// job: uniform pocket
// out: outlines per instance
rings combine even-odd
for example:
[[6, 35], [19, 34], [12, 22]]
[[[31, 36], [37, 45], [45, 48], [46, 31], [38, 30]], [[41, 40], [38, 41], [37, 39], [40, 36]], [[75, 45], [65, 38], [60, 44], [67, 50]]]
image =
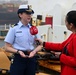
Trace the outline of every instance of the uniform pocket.
[[16, 40], [19, 44], [20, 43], [23, 41], [23, 34], [21, 33], [17, 33], [16, 36]]

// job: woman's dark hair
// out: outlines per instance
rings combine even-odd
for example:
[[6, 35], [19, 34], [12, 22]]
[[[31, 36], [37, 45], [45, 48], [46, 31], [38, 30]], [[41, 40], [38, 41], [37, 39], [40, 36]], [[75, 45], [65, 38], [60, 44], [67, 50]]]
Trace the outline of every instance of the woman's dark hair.
[[[18, 13], [19, 20], [20, 19], [22, 18], [20, 17]], [[22, 11], [21, 14], [23, 13]]]
[[66, 16], [66, 20], [69, 24], [72, 23], [76, 28], [76, 11], [74, 10], [69, 12], [68, 12]]

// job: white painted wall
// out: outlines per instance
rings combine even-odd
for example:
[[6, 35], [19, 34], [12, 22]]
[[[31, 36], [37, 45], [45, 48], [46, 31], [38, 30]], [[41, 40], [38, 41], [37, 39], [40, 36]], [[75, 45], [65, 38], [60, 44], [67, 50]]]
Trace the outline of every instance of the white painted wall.
[[[68, 38], [71, 33], [71, 31], [67, 30], [66, 26], [62, 26], [58, 25], [57, 26], [55, 25], [53, 30], [50, 25], [44, 25], [40, 26], [37, 26], [38, 30], [38, 34], [40, 35], [42, 40], [45, 41], [51, 42], [49, 41], [57, 43], [55, 42], [59, 43], [57, 42], [62, 42]], [[66, 34], [63, 33], [66, 32]]]
[[[53, 31], [52, 43], [53, 42], [62, 42], [68, 38], [71, 33], [71, 31], [67, 30], [66, 26], [62, 25], [63, 26], [59, 25], [55, 25]], [[66, 34], [63, 33], [66, 32]]]
[[40, 35], [41, 39], [44, 41], [52, 41], [53, 33], [52, 35], [53, 30], [50, 25], [43, 25], [41, 26], [37, 26], [38, 30], [38, 35]]
[[76, 2], [75, 4], [76, 0], [28, 0], [28, 4], [33, 6], [31, 7], [34, 9], [35, 13], [33, 16], [36, 17], [38, 15], [43, 15], [43, 20], [41, 21], [45, 22], [45, 19], [46, 15], [52, 15], [53, 17], [53, 25], [64, 25], [65, 24], [64, 21], [66, 13], [71, 10], [74, 9], [76, 10], [76, 6], [75, 8], [76, 4]]

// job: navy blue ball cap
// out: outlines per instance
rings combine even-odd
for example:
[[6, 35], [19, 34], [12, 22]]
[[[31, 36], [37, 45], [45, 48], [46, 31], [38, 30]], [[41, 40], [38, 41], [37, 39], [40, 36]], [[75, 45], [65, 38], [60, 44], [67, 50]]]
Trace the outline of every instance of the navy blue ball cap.
[[30, 7], [29, 5], [20, 5], [17, 13], [19, 13], [17, 14], [25, 12], [27, 14], [34, 14], [34, 12]]

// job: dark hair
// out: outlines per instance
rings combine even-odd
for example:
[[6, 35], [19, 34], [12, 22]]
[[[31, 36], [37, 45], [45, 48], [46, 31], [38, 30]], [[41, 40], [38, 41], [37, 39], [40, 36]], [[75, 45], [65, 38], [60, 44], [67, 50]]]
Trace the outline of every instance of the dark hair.
[[[22, 18], [20, 17], [18, 13], [19, 20], [20, 19]], [[22, 11], [21, 14], [23, 13]]]
[[69, 12], [68, 12], [66, 16], [66, 20], [69, 24], [72, 23], [76, 28], [76, 11], [74, 10]]

